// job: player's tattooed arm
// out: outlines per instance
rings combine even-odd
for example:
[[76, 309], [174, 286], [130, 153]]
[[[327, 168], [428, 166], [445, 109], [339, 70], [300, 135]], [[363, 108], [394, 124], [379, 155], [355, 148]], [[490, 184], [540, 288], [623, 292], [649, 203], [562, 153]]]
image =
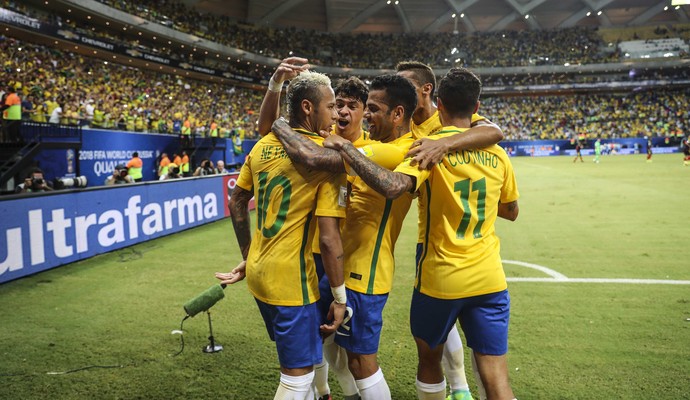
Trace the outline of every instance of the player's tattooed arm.
[[[407, 192], [412, 192], [415, 187], [415, 182], [413, 177], [400, 173], [391, 171], [378, 165], [370, 160], [365, 156], [350, 143], [344, 140], [339, 140], [339, 150], [344, 159], [369, 186], [389, 199], [394, 199]], [[327, 146], [333, 144], [334, 140], [329, 138], [324, 145]]]
[[518, 201], [512, 201], [514, 202], [503, 203], [499, 203], [498, 210], [498, 216], [507, 220], [514, 221], [518, 218], [519, 210]]
[[339, 173], [344, 173], [345, 169], [341, 155], [335, 150], [323, 148], [311, 140], [298, 133], [294, 132], [285, 119], [280, 118], [273, 123], [272, 130], [283, 145], [286, 152], [291, 161], [305, 166], [311, 169], [316, 169]]
[[249, 208], [249, 201], [253, 196], [253, 192], [244, 189], [238, 186], [235, 186], [230, 199], [228, 207], [229, 207], [234, 230], [242, 255], [243, 259], [247, 259], [248, 254], [251, 243], [251, 236]]

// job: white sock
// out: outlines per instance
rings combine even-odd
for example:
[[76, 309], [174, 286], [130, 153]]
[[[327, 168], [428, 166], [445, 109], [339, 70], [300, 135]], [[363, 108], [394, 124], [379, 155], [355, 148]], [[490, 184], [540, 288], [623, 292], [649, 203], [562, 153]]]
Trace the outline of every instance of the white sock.
[[479, 371], [474, 353], [473, 351], [472, 354], [472, 367], [475, 378], [475, 381], [477, 385], [479, 395], [479, 399], [483, 400], [487, 400], [487, 395], [482, 381], [480, 376]]
[[366, 378], [356, 381], [362, 400], [391, 400], [391, 393], [381, 369], [379, 368], [376, 373]]
[[328, 382], [328, 377], [329, 365], [325, 358], [324, 358], [321, 363], [314, 366], [314, 377], [313, 386], [317, 397], [321, 397], [325, 395], [330, 394], [330, 388]]
[[452, 390], [469, 390], [468, 382], [467, 382], [464, 364], [464, 353], [460, 336], [456, 325], [454, 324], [452, 329], [449, 334], [445, 345], [442, 360], [442, 365], [445, 377]]
[[281, 373], [280, 382], [273, 400], [309, 400], [313, 399], [312, 382], [314, 378], [314, 373], [313, 371], [305, 375], [299, 376], [291, 376]]
[[331, 335], [325, 339], [323, 346], [323, 354], [324, 358], [328, 363], [331, 371], [335, 374], [343, 393], [344, 397], [353, 396], [359, 393], [355, 380], [348, 368], [348, 360], [346, 351], [334, 342], [334, 335]]
[[445, 379], [439, 383], [431, 384], [422, 382], [417, 379], [416, 382], [417, 395], [419, 400], [446, 400], [446, 383]]

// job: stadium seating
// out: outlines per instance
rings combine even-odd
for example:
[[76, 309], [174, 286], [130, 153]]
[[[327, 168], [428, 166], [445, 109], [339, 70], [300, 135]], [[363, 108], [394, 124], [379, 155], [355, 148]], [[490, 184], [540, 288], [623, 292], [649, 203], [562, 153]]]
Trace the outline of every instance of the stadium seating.
[[[64, 108], [60, 123], [137, 131], [171, 133], [188, 118], [194, 131], [203, 134], [214, 119], [226, 136], [234, 131], [242, 137], [253, 138], [257, 115], [263, 93], [241, 87], [208, 83], [181, 77], [116, 65], [2, 36], [0, 40], [0, 60], [8, 81], [22, 83], [21, 96], [33, 102], [35, 111], [30, 117], [37, 121], [47, 121], [57, 102]], [[560, 64], [564, 62], [595, 63], [617, 60], [621, 51], [676, 47], [687, 53], [687, 44], [679, 38], [621, 42], [614, 52], [597, 31], [584, 28], [572, 28], [550, 31], [496, 32], [467, 35], [416, 33], [396, 36], [364, 34], [350, 35], [343, 41], [343, 35], [311, 32], [307, 35], [296, 35], [295, 29], [279, 30], [241, 25], [221, 16], [198, 13], [177, 2], [102, 0], [106, 4], [179, 30], [261, 54], [282, 57], [284, 49], [296, 49], [314, 62], [337, 66], [391, 68], [399, 60], [412, 58], [423, 60], [441, 68], [459, 64], [474, 67], [492, 67]], [[523, 97], [494, 97], [489, 89], [493, 86], [517, 86], [652, 79], [688, 79], [688, 71], [678, 70], [625, 71], [603, 74], [570, 74], [560, 73], [488, 75], [483, 80], [487, 90], [480, 112], [502, 126], [509, 140], [570, 138], [579, 135], [611, 137], [664, 136], [687, 131], [688, 90], [668, 88], [652, 92], [610, 94], [562, 95], [543, 98]], [[36, 18], [45, 18], [94, 35], [87, 22], [76, 22], [56, 14], [49, 15], [14, 3], [7, 3], [3, 6]], [[147, 50], [169, 52], [115, 32], [99, 30], [98, 34], [112, 41]], [[208, 63], [219, 62], [201, 57], [194, 62]]]

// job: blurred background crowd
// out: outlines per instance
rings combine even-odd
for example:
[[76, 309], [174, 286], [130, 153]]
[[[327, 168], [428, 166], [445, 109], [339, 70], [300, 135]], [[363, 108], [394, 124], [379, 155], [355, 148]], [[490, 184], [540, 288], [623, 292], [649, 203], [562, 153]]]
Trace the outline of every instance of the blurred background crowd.
[[[5, 86], [0, 92], [16, 89], [22, 101], [22, 119], [40, 122], [87, 125], [92, 127], [133, 131], [177, 134], [186, 125], [194, 132], [204, 137], [216, 123], [221, 137], [256, 138], [256, 122], [263, 92], [247, 85], [204, 81], [122, 65], [0, 35], [0, 58]], [[340, 67], [392, 69], [399, 60], [418, 59], [438, 69], [460, 64], [471, 68], [606, 63], [619, 61], [624, 57], [612, 41], [628, 39], [649, 39], [672, 36], [687, 40], [690, 30], [683, 28], [608, 31], [605, 35], [595, 29], [578, 27], [546, 31], [504, 31], [457, 35], [452, 33], [368, 34], [340, 34], [249, 26], [220, 15], [200, 13], [176, 1], [145, 0], [141, 1], [101, 0], [106, 5], [218, 43], [271, 57], [281, 58], [293, 54], [308, 58], [314, 64]], [[509, 140], [570, 138], [585, 135], [605, 138], [683, 135], [687, 129], [689, 88], [675, 87], [647, 90], [630, 90], [617, 93], [524, 93], [518, 96], [500, 96], [487, 91], [483, 97], [480, 113], [501, 126]], [[642, 70], [637, 73], [572, 75], [563, 73], [489, 75], [483, 78], [485, 86], [552, 84], [598, 82], [621, 79], [688, 79], [688, 70], [683, 68], [663, 72]], [[77, 22], [59, 14], [49, 14], [16, 2], [3, 0], [2, 6], [20, 13], [131, 46], [204, 65], [220, 65], [221, 61], [195, 54], [180, 54], [164, 47], [155, 47], [119, 33], [97, 30], [86, 21]], [[242, 66], [224, 62], [223, 69], [254, 74], [265, 80], [273, 71], [274, 65]], [[679, 57], [687, 57], [687, 53], [680, 50]]]

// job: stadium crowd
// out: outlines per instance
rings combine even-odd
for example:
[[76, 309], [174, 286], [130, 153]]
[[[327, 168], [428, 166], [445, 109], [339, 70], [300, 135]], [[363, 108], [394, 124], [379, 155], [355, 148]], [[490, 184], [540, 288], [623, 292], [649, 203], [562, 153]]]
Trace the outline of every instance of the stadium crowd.
[[191, 51], [187, 53], [167, 47], [159, 43], [148, 43], [141, 40], [137, 37], [130, 36], [119, 30], [104, 30], [102, 26], [95, 26], [87, 20], [76, 21], [67, 14], [51, 13], [20, 3], [8, 0], [1, 0], [2, 7], [49, 24], [65, 29], [77, 34], [104, 40], [108, 42], [125, 46], [135, 50], [144, 51], [154, 55], [160, 55], [175, 60], [192, 63], [200, 66], [248, 76], [257, 76], [266, 75], [266, 79], [271, 76], [269, 66], [241, 62], [237, 60], [232, 62], [226, 62], [220, 59], [207, 57], [203, 54]]
[[205, 82], [114, 64], [51, 48], [22, 42], [12, 38], [0, 37], [0, 59], [6, 84], [12, 84], [26, 103], [24, 107], [24, 118], [39, 122], [46, 122], [66, 124], [88, 124], [92, 127], [166, 133], [179, 133], [187, 122], [193, 131], [200, 134], [207, 132], [213, 122], [217, 123], [220, 137], [227, 137], [233, 132], [243, 137], [254, 138], [255, 112], [260, 104], [262, 93], [225, 85], [210, 85]]
[[[464, 66], [475, 67], [494, 67], [540, 65], [558, 65], [566, 62], [587, 64], [617, 61], [621, 55], [614, 51], [601, 51], [608, 46], [598, 34], [596, 30], [578, 27], [548, 31], [507, 31], [461, 35], [449, 33], [361, 34], [336, 34], [285, 28], [278, 29], [240, 24], [226, 16], [200, 12], [177, 1], [165, 2], [150, 0], [132, 2], [117, 0], [101, 0], [102, 3], [149, 20], [167, 25], [177, 30], [230, 46], [277, 58], [288, 57], [287, 51], [309, 58], [314, 64], [353, 68], [389, 68], [401, 59], [423, 59], [436, 66], [450, 66], [457, 59], [461, 59]], [[453, 48], [462, 50], [451, 54]]]
[[499, 97], [483, 97], [480, 113], [488, 117], [501, 126], [508, 140], [592, 138], [621, 138], [653, 136], [682, 138], [688, 131], [687, 122], [690, 118], [690, 89], [644, 91], [627, 94], [591, 94], [547, 96]]
[[[622, 55], [614, 43], [603, 39], [615, 35], [608, 31], [605, 35], [595, 29], [579, 27], [549, 30], [478, 32], [468, 34], [436, 33], [372, 34], [339, 34], [284, 28], [278, 29], [241, 24], [226, 16], [200, 12], [177, 1], [164, 2], [153, 0], [134, 2], [119, 0], [99, 0], [104, 4], [167, 26], [214, 42], [271, 57], [282, 58], [294, 53], [309, 58], [313, 64], [352, 68], [389, 68], [401, 59], [423, 59], [436, 68], [464, 66], [469, 68], [603, 63], [621, 61]], [[88, 21], [80, 21], [78, 25], [68, 14], [62, 16], [58, 13], [47, 14], [43, 11], [7, 0], [3, 0], [3, 7], [61, 26], [117, 43], [126, 44], [133, 48], [230, 72], [264, 76], [270, 73], [270, 67], [244, 63], [239, 60], [224, 61], [193, 52], [175, 51], [159, 43], [145, 43], [134, 36], [126, 36], [122, 31], [106, 31], [101, 27], [91, 26]], [[661, 31], [685, 38], [687, 29], [670, 27], [651, 31], [640, 30], [642, 34], [657, 36]], [[625, 36], [624, 32], [616, 36], [621, 38]]]
[[[220, 136], [256, 137], [256, 115], [263, 93], [239, 87], [204, 82], [122, 66], [0, 36], [0, 56], [5, 82], [17, 87], [24, 104], [24, 118], [36, 121], [69, 124], [87, 124], [93, 127], [176, 134], [188, 126], [193, 133], [204, 135], [216, 124]], [[270, 49], [290, 50], [310, 56], [310, 63], [352, 67], [387, 68], [406, 58], [421, 59], [443, 68], [451, 46], [459, 49], [453, 56], [462, 59], [464, 64], [476, 67], [551, 64], [558, 64], [564, 61], [586, 63], [606, 62], [618, 59], [616, 52], [602, 51], [606, 43], [595, 30], [575, 28], [548, 31], [508, 31], [465, 35], [417, 33], [393, 36], [376, 34], [349, 35], [347, 41], [339, 34], [312, 32], [297, 36], [295, 28], [278, 30], [239, 24], [224, 16], [201, 13], [179, 2], [102, 0], [104, 4], [210, 40], [270, 56], [285, 56]], [[502, 126], [507, 139], [518, 140], [567, 138], [587, 136], [616, 137], [677, 136], [687, 131], [688, 90], [666, 89], [654, 93], [565, 95], [542, 97], [483, 97], [481, 113]], [[482, 80], [485, 86], [513, 86], [562, 83], [595, 83], [609, 80], [688, 79], [688, 71], [681, 69], [664, 73], [649, 72], [592, 75], [552, 74], [487, 76]], [[176, 57], [191, 57], [188, 61], [218, 63], [210, 58], [177, 55], [165, 48], [150, 47], [118, 32], [105, 32], [81, 20], [79, 24], [57, 14], [48, 14], [8, 0], [2, 0], [3, 7], [62, 26], [106, 38], [111, 41]]]
[[[187, 121], [193, 133], [205, 135], [214, 121], [218, 126], [220, 138], [236, 134], [243, 139], [256, 137], [256, 118], [263, 94], [253, 90], [221, 84], [215, 84], [123, 66], [18, 41], [11, 38], [0, 37], [0, 62], [8, 83], [19, 83], [18, 93], [25, 104], [24, 118], [39, 122], [52, 122], [66, 124], [88, 124], [92, 127], [164, 133], [179, 133]], [[598, 94], [550, 96], [492, 97], [484, 96], [480, 112], [502, 127], [507, 139], [516, 140], [569, 138], [584, 134], [590, 137], [614, 138], [619, 137], [678, 136], [688, 132], [685, 123], [690, 117], [690, 89], [658, 89], [627, 94]]]

